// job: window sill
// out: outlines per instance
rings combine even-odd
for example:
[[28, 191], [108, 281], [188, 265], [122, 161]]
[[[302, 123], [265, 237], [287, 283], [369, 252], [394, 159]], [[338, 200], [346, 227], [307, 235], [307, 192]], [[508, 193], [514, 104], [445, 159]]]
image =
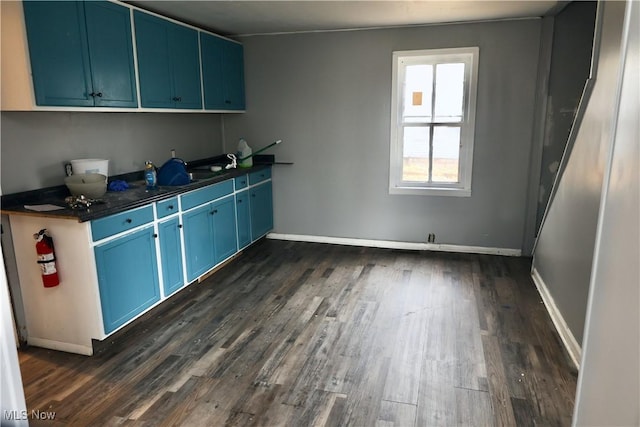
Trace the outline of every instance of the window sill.
[[389, 187], [389, 194], [394, 195], [410, 195], [433, 196], [467, 197], [471, 197], [471, 190], [462, 188], [432, 187]]

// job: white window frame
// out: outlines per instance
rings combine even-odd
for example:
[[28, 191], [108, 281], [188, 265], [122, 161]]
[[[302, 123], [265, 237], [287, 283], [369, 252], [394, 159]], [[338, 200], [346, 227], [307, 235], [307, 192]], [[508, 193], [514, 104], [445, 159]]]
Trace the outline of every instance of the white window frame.
[[[471, 197], [471, 189], [477, 88], [479, 47], [465, 47], [463, 48], [438, 49], [403, 51], [394, 51], [393, 55], [390, 134], [390, 159], [389, 194], [453, 196]], [[410, 182], [402, 180], [403, 156], [403, 131], [406, 124], [402, 124], [402, 105], [403, 107], [405, 65], [449, 63], [451, 62], [462, 62], [466, 64], [465, 71], [463, 110], [463, 119], [460, 125], [461, 130], [460, 137], [459, 182], [455, 183], [427, 182]], [[457, 123], [431, 122], [432, 127], [440, 125], [457, 125]]]

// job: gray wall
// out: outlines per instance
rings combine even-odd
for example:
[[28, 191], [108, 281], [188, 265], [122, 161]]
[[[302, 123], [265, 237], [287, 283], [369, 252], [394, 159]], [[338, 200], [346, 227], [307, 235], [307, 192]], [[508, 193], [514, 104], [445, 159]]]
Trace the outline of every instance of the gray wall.
[[578, 344], [582, 342], [598, 215], [606, 156], [609, 148], [615, 92], [619, 67], [619, 53], [624, 6], [624, 2], [602, 2], [604, 16], [597, 67], [596, 81], [564, 172], [559, 182], [554, 200], [548, 209], [547, 216], [539, 235], [534, 257], [534, 266], [543, 280], [561, 314]]
[[221, 123], [219, 114], [161, 113], [100, 113], [78, 112], [0, 112], [1, 136], [0, 146], [1, 176], [0, 186], [2, 194], [6, 194], [64, 184], [64, 163], [72, 159], [85, 158], [104, 158], [110, 160], [109, 168], [110, 176], [143, 169], [145, 160], [151, 160], [159, 166], [170, 157], [170, 148], [176, 148], [178, 157], [188, 160], [222, 154]]
[[536, 230], [539, 229], [560, 164], [586, 81], [590, 74], [593, 40], [597, 2], [593, 1], [571, 2], [554, 19], [553, 40], [551, 64], [549, 79], [549, 87], [545, 135], [540, 174], [540, 183], [536, 223]]
[[[427, 233], [435, 233], [437, 243], [521, 249], [523, 238], [540, 31], [540, 19], [516, 21], [343, 32], [244, 37], [247, 98], [247, 114], [224, 117], [226, 147], [234, 147], [239, 137], [245, 137], [254, 150], [280, 137], [284, 142], [273, 151], [279, 160], [295, 162], [292, 166], [275, 166], [274, 176], [275, 232], [282, 233], [420, 242], [426, 242]], [[480, 59], [472, 198], [388, 195], [391, 78], [392, 50], [480, 46]]]
[[586, 324], [583, 356], [577, 390], [574, 425], [613, 426], [636, 426], [640, 424], [640, 314], [637, 307], [640, 297], [640, 267], [638, 261], [640, 257], [640, 147], [637, 140], [640, 133], [640, 107], [639, 103], [640, 85], [637, 77], [640, 73], [640, 2], [628, 2], [627, 18], [631, 26], [623, 79], [617, 126], [610, 167], [606, 173], [605, 192], [601, 210]]

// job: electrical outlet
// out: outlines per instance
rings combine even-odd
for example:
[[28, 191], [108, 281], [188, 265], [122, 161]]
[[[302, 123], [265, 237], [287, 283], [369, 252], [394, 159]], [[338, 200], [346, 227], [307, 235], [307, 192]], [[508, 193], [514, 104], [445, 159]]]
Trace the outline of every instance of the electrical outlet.
[[427, 242], [430, 243], [434, 243], [435, 241], [435, 234], [433, 233], [429, 233], [427, 238]]

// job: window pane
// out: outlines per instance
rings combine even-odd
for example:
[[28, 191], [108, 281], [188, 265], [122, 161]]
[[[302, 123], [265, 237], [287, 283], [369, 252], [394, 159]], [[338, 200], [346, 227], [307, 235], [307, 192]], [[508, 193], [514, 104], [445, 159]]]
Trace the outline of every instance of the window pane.
[[441, 122], [460, 122], [463, 118], [463, 105], [464, 75], [465, 63], [450, 63], [448, 64], [438, 64], [436, 71], [436, 89], [435, 112], [435, 120]]
[[405, 67], [404, 107], [403, 110], [403, 122], [423, 122], [431, 119], [432, 110], [433, 70], [433, 65], [411, 65]]
[[429, 171], [429, 127], [404, 127], [403, 144], [403, 158], [402, 181], [409, 181], [424, 182], [428, 181]]
[[449, 127], [439, 126], [434, 128], [433, 143], [432, 182], [458, 182], [459, 178], [460, 137], [460, 127]]

